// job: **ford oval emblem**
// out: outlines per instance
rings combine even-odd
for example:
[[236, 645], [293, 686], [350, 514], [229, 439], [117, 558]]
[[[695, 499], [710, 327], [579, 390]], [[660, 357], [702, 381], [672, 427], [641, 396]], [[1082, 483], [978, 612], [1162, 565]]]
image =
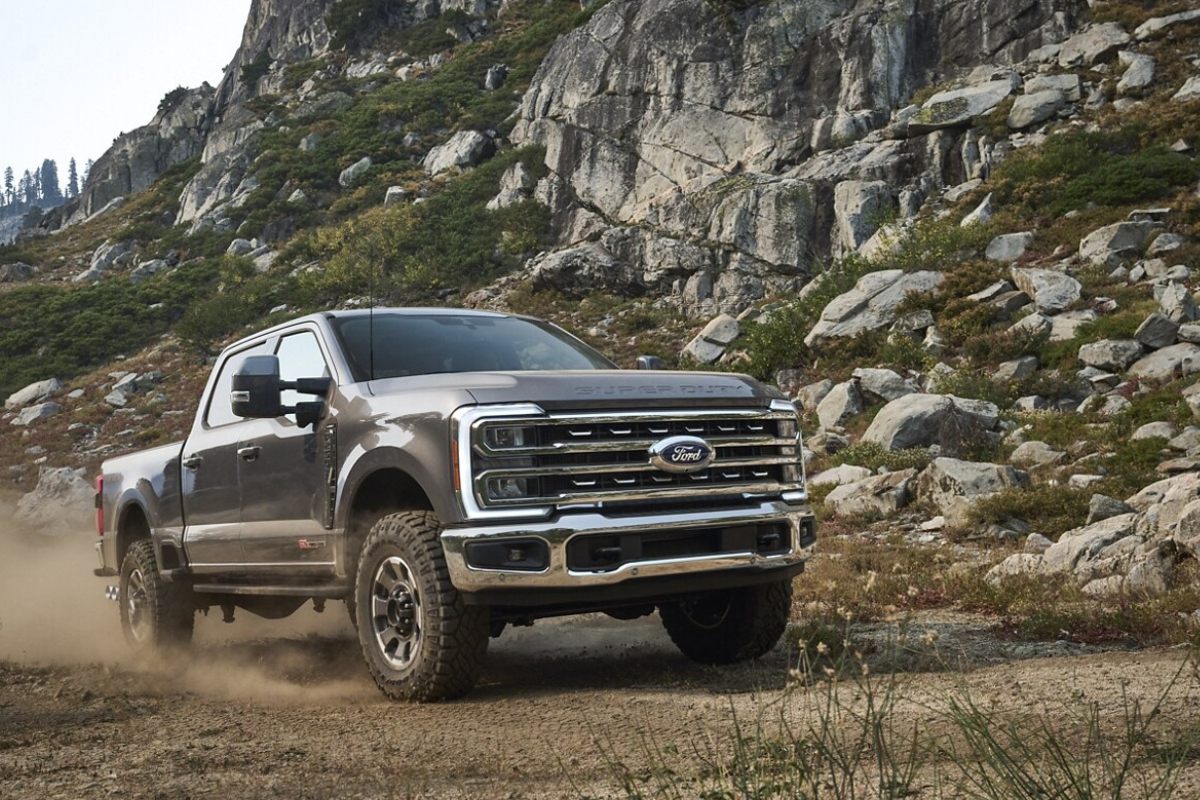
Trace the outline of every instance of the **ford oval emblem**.
[[649, 448], [650, 460], [652, 465], [661, 471], [680, 474], [696, 472], [707, 468], [714, 459], [715, 451], [709, 444], [700, 438], [689, 436], [676, 436], [659, 441]]

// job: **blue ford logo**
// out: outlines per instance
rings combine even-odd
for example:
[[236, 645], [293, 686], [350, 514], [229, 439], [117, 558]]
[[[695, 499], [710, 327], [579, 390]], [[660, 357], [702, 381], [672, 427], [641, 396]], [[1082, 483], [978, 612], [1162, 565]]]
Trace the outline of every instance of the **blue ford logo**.
[[700, 438], [688, 436], [678, 436], [659, 441], [649, 448], [651, 465], [662, 471], [672, 473], [690, 473], [705, 469], [712, 463], [715, 453], [712, 447]]

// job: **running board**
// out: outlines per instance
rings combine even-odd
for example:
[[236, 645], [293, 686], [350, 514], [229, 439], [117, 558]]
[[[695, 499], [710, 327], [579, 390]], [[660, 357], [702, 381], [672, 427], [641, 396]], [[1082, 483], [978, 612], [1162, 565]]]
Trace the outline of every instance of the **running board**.
[[352, 589], [348, 586], [298, 586], [215, 584], [196, 584], [192, 588], [195, 592], [204, 593], [232, 594], [268, 596], [291, 596], [340, 599], [346, 596]]

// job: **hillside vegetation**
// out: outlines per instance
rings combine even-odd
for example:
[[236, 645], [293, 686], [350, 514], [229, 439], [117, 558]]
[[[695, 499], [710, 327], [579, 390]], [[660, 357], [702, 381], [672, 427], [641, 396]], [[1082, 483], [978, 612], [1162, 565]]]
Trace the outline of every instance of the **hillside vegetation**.
[[[1006, 463], [1024, 442], [1041, 442], [1065, 459], [1031, 469], [1032, 481], [990, 493], [936, 535], [951, 539], [987, 536], [1004, 543], [1034, 532], [1053, 539], [1084, 524], [1094, 495], [1126, 499], [1170, 471], [1166, 441], [1186, 433], [1196, 410], [1185, 397], [1194, 369], [1153, 381], [1120, 374], [1099, 393], [1096, 373], [1082, 373], [1081, 347], [1133, 337], [1160, 305], [1161, 284], [1131, 276], [1147, 260], [1143, 251], [1096, 263], [1075, 256], [1088, 234], [1150, 209], [1156, 232], [1179, 238], [1164, 267], [1182, 267], [1173, 283], [1189, 288], [1200, 250], [1199, 103], [1171, 99], [1194, 72], [1200, 22], [1184, 21], [1140, 46], [1158, 64], [1156, 80], [1114, 102], [1121, 61], [1064, 70], [1097, 81], [1098, 100], [1022, 135], [980, 183], [928, 200], [914, 218], [871, 220], [893, 233], [887, 246], [828, 260], [800, 294], [766, 297], [742, 321], [741, 334], [719, 362], [700, 365], [683, 351], [701, 325], [658, 298], [583, 288], [569, 295], [532, 279], [528, 261], [556, 244], [550, 210], [532, 198], [489, 211], [512, 167], [525, 164], [534, 183], [545, 174], [541, 150], [507, 143], [517, 105], [557, 37], [588, 22], [604, 4], [516, 2], [469, 35], [454, 35], [477, 23], [456, 11], [406, 28], [373, 24], [396, 12], [387, 1], [341, 0], [328, 17], [336, 47], [322, 58], [284, 65], [280, 92], [256, 95], [246, 106], [264, 125], [254, 178], [220, 225], [174, 225], [180, 193], [202, 166], [197, 158], [180, 163], [118, 209], [60, 231], [0, 249], [0, 265], [25, 264], [38, 269], [32, 279], [0, 281], [0, 396], [49, 377], [63, 381], [59, 414], [18, 426], [13, 408], [0, 426], [0, 478], [10, 490], [31, 490], [40, 465], [95, 469], [105, 455], [178, 438], [185, 434], [212, 356], [227, 342], [251, 329], [313, 310], [366, 304], [481, 304], [549, 317], [582, 335], [629, 367], [638, 352], [662, 355], [671, 365], [746, 371], [811, 400], [804, 387], [853, 383], [857, 368], [889, 369], [922, 391], [996, 404], [1001, 423], [989, 431], [964, 430], [932, 447], [885, 448], [863, 438], [885, 402], [876, 396], [830, 425], [806, 402], [806, 431], [814, 433], [809, 475], [850, 464], [875, 474], [925, 469], [940, 455], [980, 463]], [[939, 273], [937, 290], [910, 293], [896, 313], [924, 315], [937, 336], [912, 337], [881, 327], [847, 339], [811, 337], [827, 305], [871, 273]], [[1011, 309], [970, 298], [1009, 276], [1011, 266], [1070, 273], [1081, 289], [1064, 313], [1089, 312], [1065, 335], [1049, 336], [1014, 325], [1034, 308]], [[501, 148], [475, 166], [430, 175], [421, 162], [432, 146], [474, 129], [490, 131]], [[1090, 20], [1133, 30], [1148, 20], [1192, 8], [1190, 3], [1097, 4]], [[984, 256], [997, 235], [1029, 231], [1027, 247], [1009, 263]], [[980, 136], [1007, 138], [1011, 98], [974, 123]], [[350, 78], [350, 64], [395, 53], [413, 65], [403, 77], [390, 67]], [[98, 280], [76, 280], [113, 243], [127, 246]], [[871, 521], [827, 502], [823, 510], [833, 531]], [[353, 102], [300, 102], [296, 90], [306, 83]], [[273, 68], [266, 61], [243, 66], [241, 81], [253, 86]], [[1134, 437], [1150, 422], [1170, 423], [1171, 436]], [[507, 67], [501, 87], [486, 88], [482, 77], [498, 64]], [[735, 25], [744, 9], [713, 6], [709, 12]], [[961, 221], [987, 198], [992, 212], [972, 225]], [[112, 387], [129, 374], [140, 378], [115, 402]], [[1001, 366], [1031, 356], [1034, 369], [1011, 372]], [[237, 243], [251, 232], [270, 253]], [[338, 178], [365, 158], [370, 164], [348, 181]], [[916, 504], [918, 516], [933, 517], [938, 509]], [[948, 87], [928, 86], [915, 102]], [[834, 487], [813, 487], [822, 501]], [[384, 205], [389, 190], [404, 200]], [[1008, 608], [995, 598], [977, 603]]]

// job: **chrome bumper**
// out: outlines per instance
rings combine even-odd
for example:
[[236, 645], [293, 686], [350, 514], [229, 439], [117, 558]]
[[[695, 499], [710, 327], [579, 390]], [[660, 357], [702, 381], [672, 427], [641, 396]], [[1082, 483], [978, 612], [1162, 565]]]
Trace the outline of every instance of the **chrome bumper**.
[[[805, 561], [813, 543], [811, 535], [805, 540], [806, 532], [814, 530], [812, 509], [806, 505], [791, 505], [778, 501], [768, 501], [750, 509], [739, 509], [689, 514], [651, 514], [640, 516], [609, 517], [599, 513], [565, 514], [555, 520], [527, 522], [511, 521], [501, 525], [470, 527], [461, 526], [445, 529], [441, 539], [451, 581], [458, 590], [466, 593], [511, 589], [562, 589], [611, 586], [633, 579], [705, 573], [749, 567], [787, 567]], [[764, 555], [749, 551], [690, 557], [635, 561], [603, 570], [571, 570], [567, 564], [567, 546], [572, 538], [588, 535], [614, 535], [786, 522], [791, 538], [787, 553]], [[467, 563], [465, 552], [467, 543], [541, 539], [549, 547], [549, 567], [539, 571], [474, 568]]]

